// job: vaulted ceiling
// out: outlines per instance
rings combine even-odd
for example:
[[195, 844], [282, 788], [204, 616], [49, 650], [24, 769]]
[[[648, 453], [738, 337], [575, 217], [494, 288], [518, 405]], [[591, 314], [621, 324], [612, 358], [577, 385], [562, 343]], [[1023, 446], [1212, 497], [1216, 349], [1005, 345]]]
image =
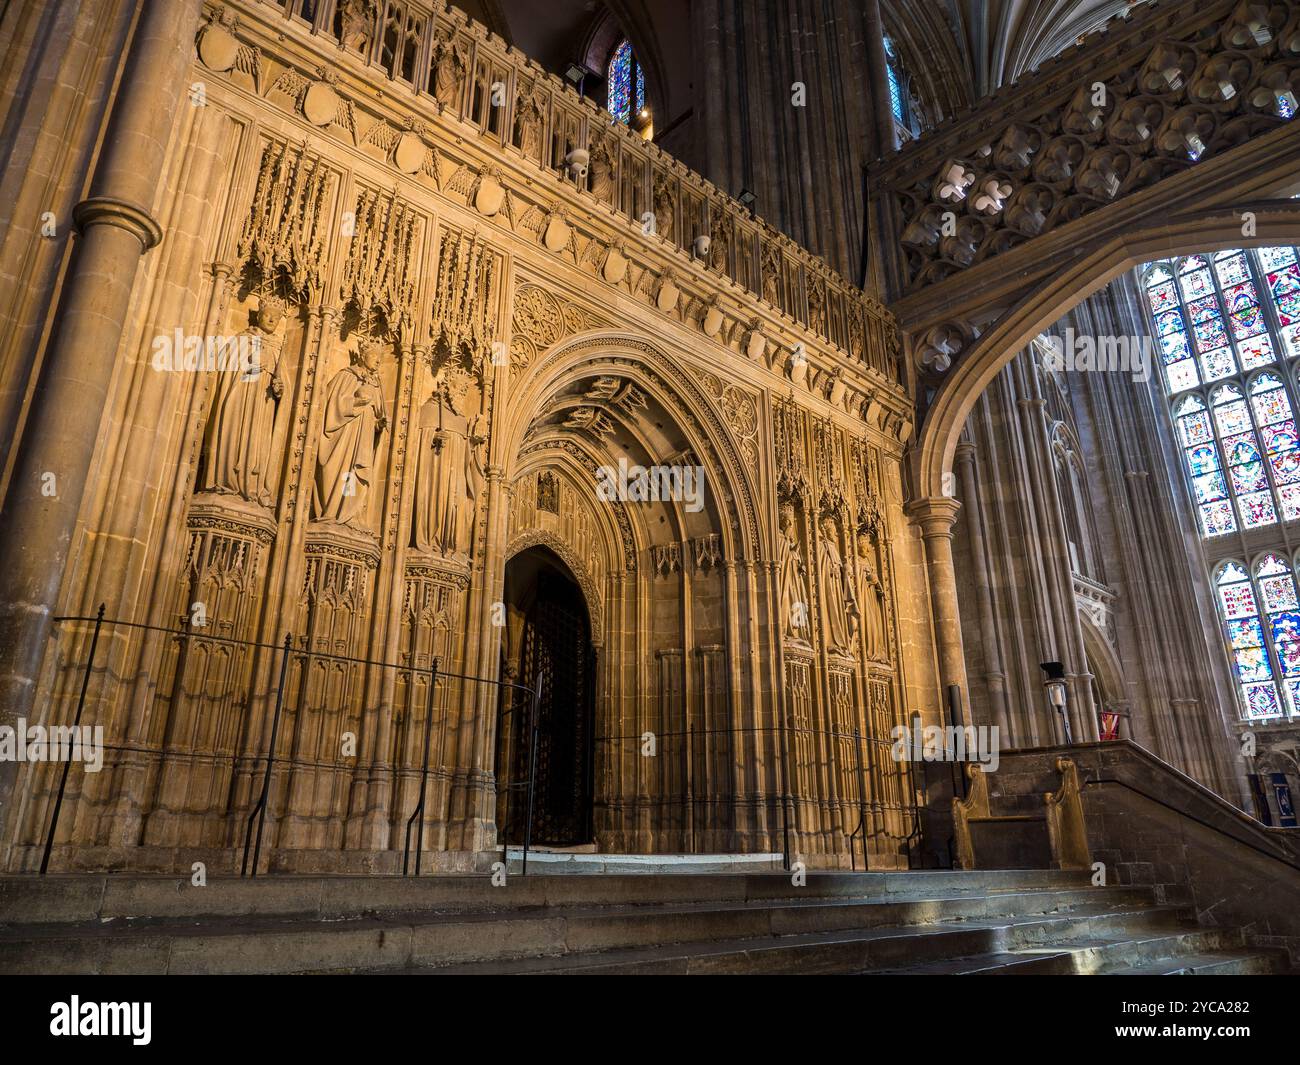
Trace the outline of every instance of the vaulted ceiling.
[[[1146, 0], [880, 0], [884, 22], [932, 120], [943, 118], [1023, 75], [1105, 22]], [[692, 31], [692, 0], [454, 0], [459, 7], [548, 68], [560, 74], [570, 60], [587, 60], [593, 67], [612, 30], [628, 35], [648, 73], [660, 128], [691, 108], [697, 72], [710, 57], [696, 54], [699, 44]], [[744, 18], [761, 20], [765, 15], [757, 5]]]
[[1112, 19], [1146, 0], [881, 0], [882, 17], [932, 119], [945, 117], [1027, 73]]

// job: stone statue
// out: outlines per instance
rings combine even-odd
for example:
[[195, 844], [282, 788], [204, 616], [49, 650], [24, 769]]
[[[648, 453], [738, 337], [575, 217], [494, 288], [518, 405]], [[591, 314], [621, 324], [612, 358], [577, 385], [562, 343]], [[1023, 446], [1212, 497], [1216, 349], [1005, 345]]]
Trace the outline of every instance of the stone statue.
[[433, 44], [431, 65], [434, 72], [433, 83], [433, 92], [441, 105], [451, 107], [458, 105], [461, 87], [466, 71], [466, 59], [456, 44], [450, 32], [444, 30], [437, 35]]
[[801, 554], [794, 508], [786, 503], [780, 510], [780, 528], [778, 582], [780, 605], [780, 623], [783, 638], [805, 642], [809, 640], [809, 612], [806, 568]]
[[822, 536], [819, 547], [819, 591], [825, 623], [825, 634], [829, 650], [849, 656], [852, 652], [851, 618], [856, 612], [852, 589], [837, 546], [837, 525], [832, 517], [824, 516], [821, 521]]
[[876, 567], [874, 546], [871, 538], [866, 532], [860, 532], [857, 537], [859, 589], [858, 614], [855, 618], [855, 629], [860, 625], [865, 641], [867, 658], [871, 661], [885, 661], [888, 657], [888, 648], [885, 625], [885, 592]]
[[207, 459], [199, 490], [238, 496], [250, 502], [270, 508], [274, 502], [275, 482], [272, 451], [280, 401], [285, 388], [279, 365], [284, 339], [276, 335], [285, 315], [285, 302], [273, 296], [261, 300], [253, 325], [238, 338], [238, 350], [251, 349], [254, 364], [219, 370], [206, 437]]
[[350, 358], [350, 365], [337, 373], [327, 385], [321, 434], [316, 463], [313, 504], [314, 520], [336, 523], [364, 529], [367, 497], [377, 444], [389, 421], [378, 372], [379, 359], [383, 346], [378, 340], [367, 338], [360, 341]]
[[669, 178], [665, 175], [658, 175], [654, 184], [654, 209], [657, 234], [669, 241], [674, 240], [675, 214], [672, 196], [672, 189]]
[[456, 555], [465, 556], [469, 553], [474, 512], [482, 476], [478, 450], [484, 439], [477, 431], [480, 418], [469, 421], [466, 400], [471, 376], [456, 369], [438, 384], [433, 395], [423, 405], [418, 414], [414, 444], [415, 472], [415, 497], [412, 527], [412, 545], [419, 550], [433, 552], [446, 556]]
[[364, 52], [369, 42], [375, 13], [373, 0], [340, 0], [338, 17], [341, 28], [341, 43], [345, 47]]

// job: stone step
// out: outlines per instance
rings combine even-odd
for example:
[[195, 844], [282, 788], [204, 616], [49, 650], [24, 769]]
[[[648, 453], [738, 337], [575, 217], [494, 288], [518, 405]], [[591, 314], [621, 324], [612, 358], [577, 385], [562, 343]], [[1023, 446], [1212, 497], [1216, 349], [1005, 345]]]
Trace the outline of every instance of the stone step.
[[1242, 950], [1244, 940], [1240, 930], [1185, 928], [1156, 933], [1154, 928], [1145, 930], [1138, 928], [1137, 934], [1111, 935], [1056, 939], [1042, 947], [1023, 948], [986, 955], [945, 959], [934, 963], [882, 970], [867, 970], [873, 974], [904, 975], [970, 975], [1103, 974], [1154, 965], [1158, 973], [1162, 968], [1176, 969], [1182, 964], [1175, 959], [1194, 956], [1222, 957]]
[[1279, 948], [1224, 950], [1216, 953], [1188, 955], [1130, 966], [1103, 967], [1097, 975], [1270, 975], [1290, 972], [1285, 951]]
[[797, 934], [775, 937], [709, 941], [693, 945], [674, 944], [583, 954], [492, 961], [445, 966], [412, 966], [400, 971], [408, 973], [471, 974], [732, 974], [797, 973], [840, 974], [870, 971], [920, 959], [932, 961], [988, 954], [1050, 941], [1051, 937], [1089, 931], [1120, 936], [1173, 926], [1183, 919], [1181, 912], [1163, 908], [1109, 910], [1056, 917], [1033, 916], [992, 921], [955, 921], [911, 928], [858, 929]]
[[750, 900], [732, 903], [690, 902], [605, 906], [561, 906], [449, 912], [426, 910], [379, 916], [358, 916], [323, 920], [257, 915], [233, 917], [160, 917], [77, 923], [30, 923], [0, 927], [0, 972], [111, 972], [126, 957], [137, 972], [282, 972], [440, 964], [578, 954], [672, 943], [695, 944], [713, 940], [758, 939], [809, 933], [903, 928], [948, 920], [957, 929], [969, 921], [995, 921], [1016, 915], [1080, 913], [1125, 908], [1144, 912], [1151, 899], [1146, 890], [1077, 888], [1073, 890], [959, 894], [929, 898], [822, 897]]
[[100, 921], [134, 917], [165, 918], [276, 916], [333, 919], [368, 915], [538, 908], [547, 906], [652, 904], [675, 902], [732, 902], [815, 897], [926, 898], [1088, 887], [1088, 872], [1040, 870], [936, 870], [865, 873], [809, 873], [803, 886], [795, 886], [787, 873], [710, 874], [690, 876], [604, 875], [512, 876], [504, 889], [493, 886], [487, 875], [453, 875], [412, 878], [369, 876], [274, 876], [251, 878], [209, 876], [205, 887], [193, 887], [189, 877], [112, 874], [29, 876], [0, 876], [0, 925]]

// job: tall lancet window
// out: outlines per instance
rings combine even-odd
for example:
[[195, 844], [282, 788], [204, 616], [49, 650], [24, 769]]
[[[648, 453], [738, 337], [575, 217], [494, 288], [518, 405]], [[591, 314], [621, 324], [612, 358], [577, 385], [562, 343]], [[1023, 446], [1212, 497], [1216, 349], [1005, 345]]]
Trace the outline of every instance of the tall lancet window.
[[1244, 718], [1257, 719], [1300, 716], [1300, 609], [1293, 572], [1300, 517], [1300, 441], [1296, 413], [1300, 392], [1300, 261], [1294, 246], [1227, 250], [1146, 264], [1142, 273], [1162, 379], [1195, 506]]
[[631, 124], [634, 115], [645, 108], [645, 82], [643, 69], [637, 59], [629, 41], [624, 39], [613, 52], [607, 69], [607, 110], [622, 124]]

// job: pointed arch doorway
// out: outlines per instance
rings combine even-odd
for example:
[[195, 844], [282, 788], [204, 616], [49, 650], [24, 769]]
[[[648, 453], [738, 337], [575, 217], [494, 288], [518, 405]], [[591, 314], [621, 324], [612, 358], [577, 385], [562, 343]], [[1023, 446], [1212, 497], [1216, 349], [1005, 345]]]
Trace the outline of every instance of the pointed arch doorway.
[[[562, 560], [545, 547], [535, 545], [509, 559], [505, 573], [506, 636], [502, 651], [502, 675], [530, 688], [543, 685], [539, 712], [531, 842], [535, 845], [572, 846], [593, 841], [595, 657], [588, 608], [578, 583]], [[527, 790], [531, 701], [520, 692], [499, 705], [496, 751], [496, 774], [498, 787], [497, 824], [506, 843], [522, 843], [527, 819]]]

